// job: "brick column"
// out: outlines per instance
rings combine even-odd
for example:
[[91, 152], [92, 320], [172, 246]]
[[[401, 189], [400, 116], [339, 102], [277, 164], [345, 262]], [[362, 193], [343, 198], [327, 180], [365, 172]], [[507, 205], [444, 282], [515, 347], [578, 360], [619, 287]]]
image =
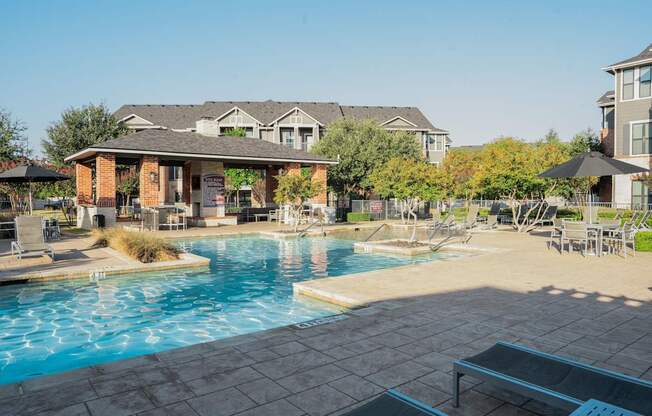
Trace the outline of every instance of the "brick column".
[[272, 166], [268, 166], [266, 170], [265, 179], [265, 200], [266, 204], [274, 203], [274, 193], [276, 188], [278, 184], [276, 177], [279, 173], [278, 169]]
[[[159, 184], [160, 180], [159, 175], [159, 161], [157, 156], [144, 155], [141, 160], [139, 177], [140, 185], [140, 202], [143, 207], [159, 205]], [[151, 179], [153, 175], [154, 180]]]
[[101, 153], [96, 156], [96, 206], [105, 208], [116, 207], [116, 180], [115, 155]]
[[185, 163], [182, 169], [182, 199], [185, 204], [189, 206], [191, 205], [191, 195], [192, 191], [191, 184], [192, 178], [191, 171], [191, 162], [185, 162]]
[[311, 177], [312, 183], [321, 185], [321, 192], [316, 196], [312, 198], [312, 202], [316, 204], [327, 204], [327, 165], [319, 164], [312, 166]]
[[285, 165], [285, 169], [288, 174], [301, 174], [301, 164], [299, 163], [288, 163]]
[[84, 165], [80, 163], [75, 163], [76, 201], [77, 205], [93, 205], [92, 190], [92, 167]]

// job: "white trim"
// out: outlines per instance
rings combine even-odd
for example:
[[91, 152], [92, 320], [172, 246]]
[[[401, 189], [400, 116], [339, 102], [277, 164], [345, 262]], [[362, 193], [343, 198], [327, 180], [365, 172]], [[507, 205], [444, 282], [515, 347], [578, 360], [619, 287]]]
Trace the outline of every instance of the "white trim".
[[[283, 118], [292, 112], [296, 110], [300, 111], [315, 121], [318, 125], [322, 126], [324, 125], [313, 116], [308, 113], [297, 106], [296, 106], [291, 109], [277, 118], [273, 120], [268, 124], [271, 125], [275, 123], [279, 120]], [[288, 124], [291, 125], [296, 125], [294, 124]]]
[[619, 69], [628, 68], [626, 67], [634, 66], [645, 63], [652, 63], [652, 58], [644, 58], [646, 59], [620, 64], [618, 64], [602, 68], [605, 71], [611, 71]]
[[[652, 123], [652, 118], [647, 120], [641, 120], [629, 121], [629, 156], [634, 157], [643, 156], [647, 156], [652, 155], [652, 153], [641, 153], [633, 154], [633, 124], [639, 124]], [[648, 141], [652, 139], [651, 133], [648, 127]], [[648, 150], [650, 145], [648, 143]]]
[[384, 125], [399, 119], [405, 122], [414, 127], [418, 127], [416, 124], [400, 116], [396, 116], [380, 124], [380, 126], [384, 126]]
[[234, 106], [234, 107], [230, 109], [226, 112], [214, 119], [214, 121], [219, 122], [220, 119], [237, 109], [239, 111], [240, 111], [248, 116], [260, 124], [265, 124], [260, 121], [247, 112], [243, 110], [239, 107], [238, 106]]
[[134, 113], [132, 113], [118, 120], [118, 122], [123, 122], [131, 118], [136, 117], [142, 120], [147, 123], [151, 126], [152, 126], [155, 124], [141, 116], [138, 115]]
[[323, 164], [334, 165], [340, 163], [336, 161], [325, 161], [298, 159], [250, 157], [242, 156], [225, 156], [190, 153], [163, 152], [159, 151], [134, 150], [126, 149], [96, 148], [90, 147], [65, 158], [64, 161], [66, 162], [92, 155], [94, 153], [115, 153], [128, 154], [147, 155], [162, 156], [181, 157], [185, 156], [200, 159], [214, 159], [237, 160], [243, 160], [267, 162], [283, 162], [294, 163], [298, 162], [310, 164]]

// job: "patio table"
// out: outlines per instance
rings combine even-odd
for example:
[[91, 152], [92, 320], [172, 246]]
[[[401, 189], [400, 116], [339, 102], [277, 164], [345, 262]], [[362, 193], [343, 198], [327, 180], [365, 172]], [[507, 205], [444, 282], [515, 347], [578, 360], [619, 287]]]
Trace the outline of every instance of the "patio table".
[[596, 242], [596, 255], [601, 256], [603, 252], [602, 248], [603, 240], [603, 236], [606, 231], [612, 231], [616, 230], [620, 228], [620, 226], [616, 224], [607, 224], [591, 223], [587, 223], [587, 229], [595, 231], [597, 235]]
[[642, 416], [637, 413], [621, 408], [617, 406], [594, 399], [590, 399], [570, 414], [569, 416], [635, 416]]

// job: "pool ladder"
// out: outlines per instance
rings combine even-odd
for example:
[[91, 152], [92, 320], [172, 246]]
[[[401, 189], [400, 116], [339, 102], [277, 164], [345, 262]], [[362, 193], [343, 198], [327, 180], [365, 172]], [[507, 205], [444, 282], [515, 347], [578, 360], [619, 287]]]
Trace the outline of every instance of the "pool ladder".
[[364, 241], [365, 242], [369, 241], [370, 239], [384, 227], [388, 225], [387, 223], [383, 223], [372, 232]]
[[305, 237], [307, 234], [308, 230], [316, 224], [320, 223], [321, 222], [317, 220], [315, 221], [309, 225], [299, 233], [298, 237], [301, 238]]

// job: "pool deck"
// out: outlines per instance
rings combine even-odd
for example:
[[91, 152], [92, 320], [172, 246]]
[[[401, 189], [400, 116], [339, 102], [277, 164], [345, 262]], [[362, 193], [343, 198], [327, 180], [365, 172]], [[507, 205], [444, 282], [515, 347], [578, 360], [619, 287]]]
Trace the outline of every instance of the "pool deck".
[[499, 340], [518, 343], [652, 381], [652, 306], [651, 253], [640, 253], [626, 260], [616, 257], [584, 258], [578, 254], [560, 256], [557, 252], [545, 250], [545, 238], [501, 231], [475, 234], [472, 243], [499, 251], [456, 261], [439, 262], [309, 282], [313, 286], [369, 306], [347, 312], [347, 319], [306, 329], [280, 328], [95, 366], [0, 387], [0, 415], [67, 415], [120, 416], [124, 415], [253, 416], [340, 415], [373, 398], [392, 387], [452, 415], [491, 416], [566, 415], [561, 411], [467, 377], [463, 379], [460, 409], [451, 406], [451, 361], [479, 352]]

